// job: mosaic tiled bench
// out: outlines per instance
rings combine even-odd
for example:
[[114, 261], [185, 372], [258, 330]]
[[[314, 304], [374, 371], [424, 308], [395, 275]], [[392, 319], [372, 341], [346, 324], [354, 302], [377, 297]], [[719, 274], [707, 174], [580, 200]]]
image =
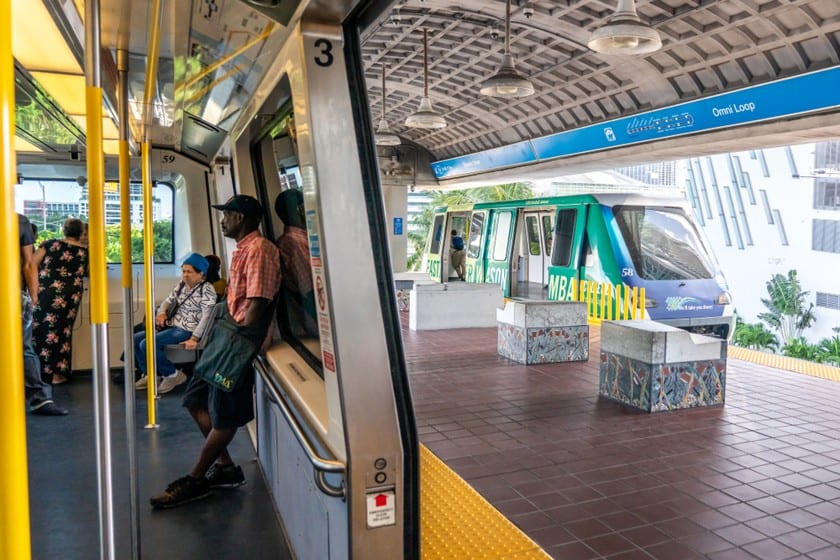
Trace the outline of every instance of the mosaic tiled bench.
[[497, 310], [498, 336], [498, 354], [520, 363], [531, 364], [578, 361], [587, 361], [589, 354], [589, 327], [587, 321], [586, 304], [577, 302], [539, 301], [508, 301], [504, 308]]
[[725, 399], [726, 358], [727, 344], [725, 340], [692, 333], [653, 321], [632, 320], [628, 321], [604, 321], [601, 326], [599, 395], [647, 412], [667, 411], [695, 407], [722, 405]]

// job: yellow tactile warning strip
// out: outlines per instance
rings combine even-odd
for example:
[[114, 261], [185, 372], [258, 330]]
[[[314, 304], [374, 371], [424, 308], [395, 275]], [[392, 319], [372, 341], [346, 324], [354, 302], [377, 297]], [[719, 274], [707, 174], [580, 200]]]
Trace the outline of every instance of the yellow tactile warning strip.
[[762, 352], [729, 345], [728, 350], [728, 356], [734, 358], [751, 362], [757, 364], [836, 381], [840, 381], [840, 368], [799, 359]]
[[420, 477], [421, 481], [421, 557], [425, 560], [455, 560], [502, 559], [506, 560], [551, 559], [543, 550], [492, 506], [460, 477], [424, 446], [421, 445]]

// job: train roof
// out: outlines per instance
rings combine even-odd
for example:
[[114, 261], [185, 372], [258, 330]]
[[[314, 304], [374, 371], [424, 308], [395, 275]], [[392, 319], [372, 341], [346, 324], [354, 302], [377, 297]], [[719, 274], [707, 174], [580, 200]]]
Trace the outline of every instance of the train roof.
[[608, 206], [631, 205], [668, 206], [687, 207], [687, 202], [682, 194], [658, 193], [623, 193], [609, 192], [607, 193], [591, 193], [559, 196], [537, 197], [529, 199], [489, 202], [479, 202], [469, 205], [440, 206], [435, 208], [435, 212], [452, 211], [466, 211], [476, 209], [483, 209], [521, 207], [539, 207], [561, 205], [596, 203]]

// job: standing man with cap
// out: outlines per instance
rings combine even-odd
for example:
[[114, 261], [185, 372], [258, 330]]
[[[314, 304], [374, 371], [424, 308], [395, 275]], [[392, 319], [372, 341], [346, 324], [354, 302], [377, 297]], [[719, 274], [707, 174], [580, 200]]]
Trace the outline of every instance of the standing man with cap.
[[[212, 386], [196, 375], [191, 378], [185, 391], [183, 402], [203, 433], [205, 440], [197, 461], [189, 473], [171, 483], [164, 492], [150, 500], [152, 506], [157, 509], [170, 508], [209, 496], [211, 488], [235, 488], [246, 483], [242, 469], [234, 463], [227, 450], [238, 429], [253, 419], [253, 397], [254, 369], [249, 365], [243, 373], [241, 381], [230, 393]], [[234, 322], [244, 327], [255, 327], [261, 335], [253, 335], [254, 343], [261, 344], [270, 327], [273, 301], [279, 287], [279, 254], [275, 245], [261, 235], [258, 229], [264, 215], [262, 205], [254, 198], [247, 195], [234, 195], [226, 203], [212, 206], [223, 212], [221, 227], [223, 234], [238, 242], [230, 264], [226, 301], [227, 311]], [[220, 339], [214, 338], [209, 344], [217, 344]]]
[[[182, 279], [161, 304], [154, 319], [158, 331], [155, 336], [155, 359], [157, 375], [162, 378], [158, 390], [160, 394], [167, 393], [187, 380], [187, 375], [166, 358], [165, 349], [167, 345], [182, 343], [188, 349], [194, 349], [208, 329], [212, 321], [212, 313], [217, 298], [212, 284], [206, 281], [205, 277], [209, 264], [204, 257], [196, 253], [191, 253], [183, 262], [181, 268]], [[141, 390], [148, 387], [146, 355], [147, 342], [145, 329], [134, 336], [135, 363], [144, 375], [135, 383], [135, 388]]]

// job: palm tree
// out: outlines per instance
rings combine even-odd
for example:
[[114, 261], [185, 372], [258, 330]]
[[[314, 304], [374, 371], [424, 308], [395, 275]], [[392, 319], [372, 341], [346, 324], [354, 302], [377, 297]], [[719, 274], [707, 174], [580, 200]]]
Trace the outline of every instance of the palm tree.
[[803, 291], [795, 270], [790, 270], [786, 276], [781, 274], [774, 274], [766, 284], [767, 291], [770, 297], [761, 299], [762, 303], [767, 307], [768, 311], [757, 315], [759, 319], [767, 323], [779, 331], [783, 346], [800, 337], [804, 329], [808, 328], [816, 319], [813, 310], [813, 302], [805, 308], [805, 299], [809, 292]]

